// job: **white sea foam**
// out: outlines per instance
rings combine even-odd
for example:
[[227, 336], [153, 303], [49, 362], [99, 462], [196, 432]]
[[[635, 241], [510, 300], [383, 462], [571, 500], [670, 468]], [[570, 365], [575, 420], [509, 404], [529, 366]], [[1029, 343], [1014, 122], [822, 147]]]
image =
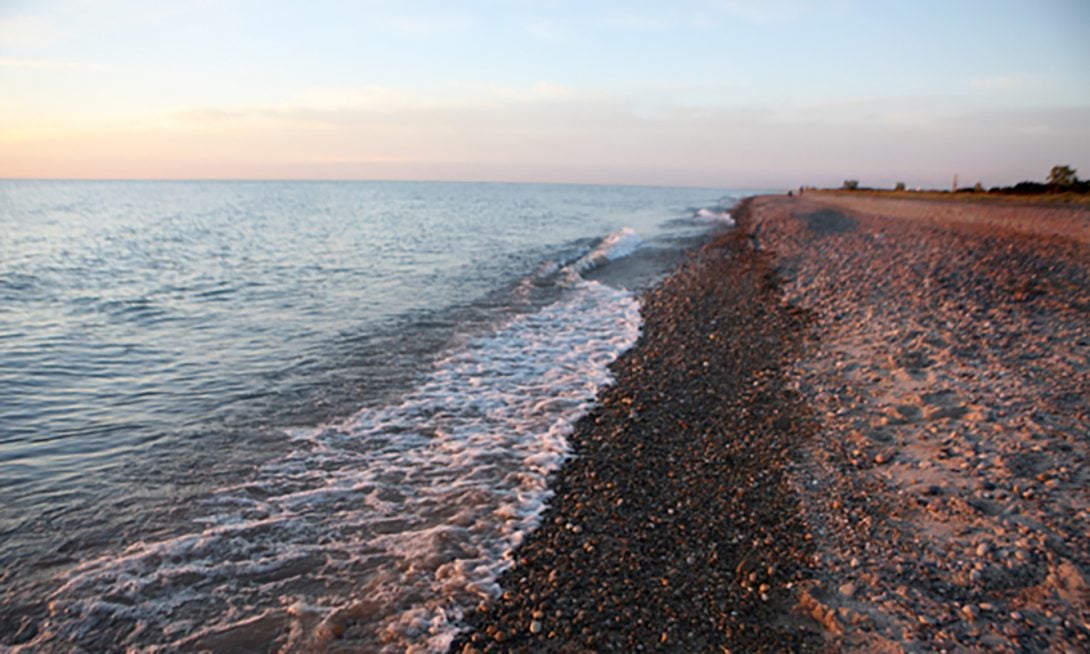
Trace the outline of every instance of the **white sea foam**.
[[[359, 412], [342, 422], [293, 433], [298, 446], [292, 455], [266, 465], [255, 479], [221, 490], [208, 499], [209, 514], [191, 533], [159, 542], [135, 543], [123, 552], [82, 563], [51, 599], [51, 615], [35, 640], [15, 650], [64, 649], [63, 643], [154, 652], [180, 649], [243, 650], [252, 647], [318, 652], [342, 636], [364, 651], [445, 651], [456, 632], [463, 609], [499, 592], [496, 577], [511, 563], [510, 553], [535, 526], [550, 494], [546, 481], [569, 454], [567, 438], [575, 422], [590, 408], [599, 389], [612, 381], [607, 365], [637, 340], [641, 322], [638, 302], [630, 293], [579, 279], [554, 303], [471, 339], [439, 361], [414, 389], [389, 406]], [[627, 255], [640, 244], [633, 230], [614, 233], [580, 261], [600, 261]]]
[[615, 260], [628, 256], [637, 250], [642, 244], [642, 240], [636, 231], [629, 227], [625, 227], [605, 236], [595, 248], [577, 260], [568, 267], [571, 271], [581, 274]]
[[694, 213], [694, 217], [704, 222], [711, 222], [722, 223], [730, 227], [735, 226], [735, 222], [729, 211], [718, 208], [699, 208]]

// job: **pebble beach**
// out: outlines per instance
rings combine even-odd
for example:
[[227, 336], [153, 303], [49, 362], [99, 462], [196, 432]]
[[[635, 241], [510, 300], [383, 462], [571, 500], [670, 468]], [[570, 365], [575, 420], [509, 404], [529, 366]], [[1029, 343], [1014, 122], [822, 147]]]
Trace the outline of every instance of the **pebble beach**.
[[612, 366], [615, 380], [571, 435], [573, 456], [551, 481], [555, 493], [538, 529], [515, 551], [513, 566], [500, 580], [504, 594], [473, 612], [451, 651], [915, 652], [920, 651], [1086, 651], [1090, 644], [1090, 293], [1090, 210], [1078, 207], [881, 198], [809, 192], [802, 197], [764, 196], [747, 200], [733, 213], [739, 227], [711, 240], [643, 298], [644, 331], [638, 343]]

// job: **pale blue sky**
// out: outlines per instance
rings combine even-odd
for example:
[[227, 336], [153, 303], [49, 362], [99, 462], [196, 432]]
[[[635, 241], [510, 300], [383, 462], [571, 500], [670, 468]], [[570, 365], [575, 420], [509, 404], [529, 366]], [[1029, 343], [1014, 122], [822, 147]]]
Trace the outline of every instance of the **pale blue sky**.
[[212, 0], [156, 3], [125, 0], [0, 0], [0, 176], [41, 177], [415, 178], [782, 186], [837, 183], [848, 176], [869, 184], [946, 185], [953, 174], [988, 185], [1043, 178], [1052, 164], [1067, 163], [1090, 177], [1090, 3], [1084, 0], [903, 2], [710, 0], [681, 2], [297, 2]]

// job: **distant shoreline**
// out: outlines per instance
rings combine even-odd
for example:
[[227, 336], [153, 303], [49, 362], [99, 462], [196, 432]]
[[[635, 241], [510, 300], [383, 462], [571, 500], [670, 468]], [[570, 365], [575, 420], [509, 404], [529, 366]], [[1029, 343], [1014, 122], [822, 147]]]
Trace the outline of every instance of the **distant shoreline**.
[[840, 197], [870, 197], [874, 198], [974, 203], [1035, 206], [1046, 205], [1062, 207], [1083, 207], [1090, 206], [1090, 195], [1070, 193], [1044, 194], [1022, 194], [963, 191], [956, 192], [933, 190], [909, 190], [859, 189], [855, 190], [837, 189], [813, 189], [807, 188], [802, 195], [826, 195]]

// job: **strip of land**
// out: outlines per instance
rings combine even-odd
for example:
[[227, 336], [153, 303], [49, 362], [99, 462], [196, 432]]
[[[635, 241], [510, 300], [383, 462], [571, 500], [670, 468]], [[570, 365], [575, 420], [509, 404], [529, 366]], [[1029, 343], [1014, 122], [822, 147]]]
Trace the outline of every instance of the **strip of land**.
[[740, 227], [698, 250], [680, 270], [646, 295], [644, 336], [614, 367], [617, 380], [572, 435], [576, 456], [557, 474], [554, 499], [541, 526], [517, 552], [516, 566], [500, 580], [505, 594], [469, 617], [470, 630], [454, 644], [453, 651], [924, 651], [965, 648], [1005, 651], [1084, 651], [1090, 644], [1090, 247], [1085, 236], [1090, 217], [1086, 209], [1039, 206], [1015, 208], [952, 202], [895, 200], [809, 193], [801, 198], [755, 197], [736, 214]]

